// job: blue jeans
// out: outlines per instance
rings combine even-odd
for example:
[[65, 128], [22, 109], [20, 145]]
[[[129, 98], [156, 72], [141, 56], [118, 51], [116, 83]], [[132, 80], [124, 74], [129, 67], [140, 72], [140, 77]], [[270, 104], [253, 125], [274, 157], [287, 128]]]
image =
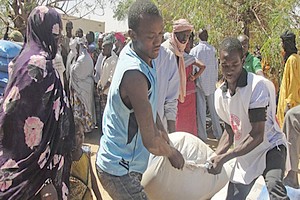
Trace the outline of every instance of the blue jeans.
[[[266, 159], [266, 168], [263, 173], [264, 180], [265, 180], [270, 199], [271, 200], [289, 200], [286, 189], [282, 182], [283, 177], [285, 169], [286, 153], [286, 148], [284, 145], [280, 145], [272, 149], [267, 152]], [[229, 182], [226, 200], [245, 200], [249, 193], [256, 180], [255, 178], [249, 185], [247, 185], [236, 183]]]
[[97, 173], [98, 177], [103, 187], [113, 200], [146, 200], [148, 199], [144, 189], [141, 184], [142, 174], [135, 172], [131, 172], [125, 175], [121, 176], [115, 176], [105, 172], [102, 170], [97, 166], [96, 165]]

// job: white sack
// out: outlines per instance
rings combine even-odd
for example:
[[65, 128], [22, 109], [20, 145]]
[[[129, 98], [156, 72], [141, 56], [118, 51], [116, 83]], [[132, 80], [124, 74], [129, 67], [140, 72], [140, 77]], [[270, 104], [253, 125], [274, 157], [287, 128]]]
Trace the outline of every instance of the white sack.
[[232, 167], [227, 163], [224, 165], [221, 173], [217, 175], [209, 174], [204, 166], [207, 159], [213, 154], [213, 150], [208, 147], [203, 141], [189, 133], [181, 132], [176, 132], [169, 135], [171, 141], [174, 147], [182, 153], [187, 165], [182, 170], [178, 170], [172, 167], [167, 157], [160, 157], [150, 156], [149, 164], [147, 170], [143, 175], [142, 184], [144, 187], [149, 199], [152, 200], [203, 200], [211, 198], [216, 193], [228, 182]]

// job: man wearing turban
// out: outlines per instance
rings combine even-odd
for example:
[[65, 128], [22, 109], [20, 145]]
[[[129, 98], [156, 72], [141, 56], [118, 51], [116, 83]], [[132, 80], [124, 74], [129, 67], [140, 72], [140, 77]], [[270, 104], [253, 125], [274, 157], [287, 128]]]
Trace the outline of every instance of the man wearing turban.
[[158, 96], [157, 109], [159, 115], [162, 120], [165, 127], [168, 131], [170, 133], [175, 131], [175, 124], [177, 112], [177, 99], [179, 99], [182, 103], [186, 94], [186, 74], [184, 61], [183, 54], [191, 32], [193, 30], [193, 26], [185, 19], [179, 19], [173, 23], [173, 30], [169, 39], [162, 43], [162, 44], [158, 58], [155, 60], [157, 68], [158, 90]]
[[285, 31], [280, 37], [282, 42], [282, 47], [284, 51], [284, 61], [285, 65], [281, 84], [277, 109], [277, 117], [280, 125], [282, 128], [285, 113], [291, 108], [296, 106], [300, 104], [300, 81], [299, 77], [300, 73], [300, 57], [297, 53], [295, 38], [295, 34], [289, 31]]

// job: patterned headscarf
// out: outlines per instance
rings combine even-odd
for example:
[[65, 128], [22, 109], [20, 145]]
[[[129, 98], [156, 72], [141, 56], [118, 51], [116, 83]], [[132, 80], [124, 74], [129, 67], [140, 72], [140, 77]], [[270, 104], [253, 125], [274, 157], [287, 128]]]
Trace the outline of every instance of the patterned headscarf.
[[46, 7], [47, 6], [39, 6], [34, 9], [31, 13], [28, 19], [27, 36], [28, 43], [36, 43], [37, 45], [42, 47], [44, 51], [48, 53], [48, 59], [53, 59], [55, 56], [57, 52], [57, 48], [58, 48], [57, 44], [60, 34], [62, 28], [62, 24], [60, 15], [54, 9]]
[[66, 95], [59, 77], [58, 73], [53, 67], [52, 61], [56, 54], [58, 46], [58, 38], [61, 28], [61, 20], [59, 15], [54, 9], [43, 6], [39, 6], [32, 11], [28, 19], [27, 30], [27, 41], [22, 51], [15, 61], [9, 65], [9, 81], [6, 88], [0, 110], [0, 199], [35, 199], [40, 196], [39, 192], [43, 187], [45, 183], [51, 180], [56, 188], [59, 199], [67, 199], [69, 180], [69, 173], [71, 162], [71, 154], [72, 144], [74, 140], [74, 124], [73, 115]]
[[180, 42], [178, 40], [175, 34], [175, 33], [179, 32], [188, 31], [192, 31], [193, 29], [193, 25], [192, 25], [185, 19], [180, 19], [173, 22], [173, 30], [172, 35], [170, 39], [170, 42], [172, 46], [172, 49], [171, 49], [179, 58], [179, 63], [178, 63], [180, 79], [179, 97], [179, 101], [184, 103], [184, 99], [186, 95], [186, 74], [184, 60], [183, 56], [184, 54], [184, 50], [188, 41], [188, 40], [183, 44]]

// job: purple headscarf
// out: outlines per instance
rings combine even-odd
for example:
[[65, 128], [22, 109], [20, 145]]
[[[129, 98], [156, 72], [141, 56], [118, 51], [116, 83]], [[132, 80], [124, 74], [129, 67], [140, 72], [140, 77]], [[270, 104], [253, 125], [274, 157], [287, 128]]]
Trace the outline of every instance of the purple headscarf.
[[52, 8], [40, 6], [34, 9], [28, 18], [27, 31], [27, 41], [21, 53], [9, 67], [9, 80], [0, 110], [0, 199], [35, 199], [39, 197], [39, 193], [47, 179], [53, 181], [60, 199], [67, 199], [69, 174], [71, 160], [71, 150], [74, 137], [74, 118], [57, 72], [53, 67], [52, 61], [56, 54], [58, 46], [58, 38], [60, 35], [62, 25], [60, 15]]

